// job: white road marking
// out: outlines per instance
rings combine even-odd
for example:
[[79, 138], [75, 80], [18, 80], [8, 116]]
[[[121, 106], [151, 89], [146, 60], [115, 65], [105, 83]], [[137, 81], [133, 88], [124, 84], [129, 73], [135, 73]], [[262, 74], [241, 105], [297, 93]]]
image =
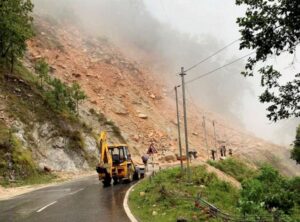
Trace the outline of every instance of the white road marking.
[[85, 189], [83, 188], [82, 188], [78, 190], [68, 194], [69, 195], [73, 195]]
[[38, 211], [38, 213], [42, 211], [48, 207], [56, 203], [58, 201], [55, 201], [43, 207], [36, 211], [37, 213]]

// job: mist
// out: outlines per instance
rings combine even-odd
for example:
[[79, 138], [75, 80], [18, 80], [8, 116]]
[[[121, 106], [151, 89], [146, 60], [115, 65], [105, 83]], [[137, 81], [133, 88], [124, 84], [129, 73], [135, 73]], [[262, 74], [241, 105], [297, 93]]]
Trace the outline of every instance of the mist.
[[[70, 22], [80, 27], [91, 36], [105, 38], [117, 45], [125, 54], [149, 66], [155, 75], [162, 75], [169, 80], [169, 87], [173, 87], [179, 80], [178, 72], [182, 66], [188, 68], [239, 37], [238, 28], [235, 22], [236, 18], [243, 15], [244, 9], [235, 5], [233, 1], [211, 0], [204, 1], [192, 0], [187, 1], [181, 0], [158, 0], [154, 1], [126, 0], [90, 0], [86, 1], [78, 0], [34, 0], [35, 8], [35, 13], [54, 19], [60, 22]], [[272, 124], [266, 117], [266, 106], [259, 103], [258, 98], [261, 91], [259, 77], [247, 79], [240, 74], [245, 64], [241, 61], [200, 80], [189, 84], [188, 88], [191, 99], [201, 106], [218, 113], [226, 118], [239, 124], [260, 137], [279, 144], [289, 145], [294, 141], [295, 129], [299, 123], [299, 119], [293, 119]], [[188, 80], [221, 66], [247, 53], [238, 51], [237, 43], [212, 59], [198, 66], [186, 75]]]

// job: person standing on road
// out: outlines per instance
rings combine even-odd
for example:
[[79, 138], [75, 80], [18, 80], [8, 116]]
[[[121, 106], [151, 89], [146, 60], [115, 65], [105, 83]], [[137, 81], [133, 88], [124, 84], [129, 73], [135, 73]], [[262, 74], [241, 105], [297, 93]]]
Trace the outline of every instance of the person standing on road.
[[147, 173], [148, 169], [148, 165], [149, 155], [147, 154], [143, 154], [145, 155], [141, 155], [143, 156], [141, 157], [145, 167], [145, 170]]

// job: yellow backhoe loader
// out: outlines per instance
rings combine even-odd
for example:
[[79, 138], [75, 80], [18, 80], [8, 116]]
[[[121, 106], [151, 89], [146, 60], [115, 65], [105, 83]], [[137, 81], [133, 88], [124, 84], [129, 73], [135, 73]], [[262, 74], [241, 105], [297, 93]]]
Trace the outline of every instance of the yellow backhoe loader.
[[99, 144], [99, 162], [96, 168], [99, 178], [103, 183], [104, 186], [110, 186], [112, 178], [115, 185], [116, 184], [122, 181], [130, 182], [134, 180], [138, 180], [139, 178], [144, 177], [145, 170], [144, 167], [139, 166], [135, 165], [133, 161], [129, 152], [128, 146], [126, 144], [122, 144], [112, 145], [108, 146], [107, 141], [107, 133], [103, 130], [100, 135]]

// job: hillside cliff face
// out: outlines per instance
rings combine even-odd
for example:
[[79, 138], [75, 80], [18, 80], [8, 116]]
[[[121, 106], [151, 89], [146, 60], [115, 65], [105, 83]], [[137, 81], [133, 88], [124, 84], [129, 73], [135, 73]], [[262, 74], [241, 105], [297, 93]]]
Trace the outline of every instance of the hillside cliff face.
[[[128, 58], [122, 49], [122, 53], [109, 39], [102, 37], [88, 36], [80, 29], [67, 23], [57, 23], [45, 18], [36, 16], [35, 23], [37, 34], [33, 39], [28, 42], [28, 52], [26, 58], [26, 64], [30, 68], [38, 58], [45, 58], [51, 67], [51, 74], [67, 83], [78, 82], [88, 95], [88, 101], [81, 105], [81, 109], [87, 110], [92, 109], [109, 120], [113, 121], [120, 130], [121, 135], [130, 146], [132, 154], [138, 159], [140, 155], [145, 152], [151, 142], [154, 142], [159, 151], [158, 158], [161, 162], [175, 161], [174, 155], [177, 151], [177, 136], [175, 112], [175, 108], [170, 84], [164, 79], [164, 75], [157, 75], [148, 67]], [[198, 151], [202, 160], [207, 159], [209, 150], [216, 145], [224, 144], [229, 148], [233, 149], [234, 154], [256, 164], [266, 161], [274, 165], [288, 175], [299, 174], [299, 168], [289, 158], [289, 153], [287, 149], [273, 144], [253, 136], [242, 129], [235, 126], [223, 118], [202, 108], [196, 107], [192, 101], [188, 101], [189, 117], [188, 115], [190, 146]], [[205, 113], [207, 124], [207, 145], [206, 145], [202, 123], [202, 117]], [[216, 142], [212, 125], [214, 119], [217, 133]], [[92, 128], [99, 132], [103, 127], [99, 125]], [[137, 47], [133, 51], [138, 52]]]

